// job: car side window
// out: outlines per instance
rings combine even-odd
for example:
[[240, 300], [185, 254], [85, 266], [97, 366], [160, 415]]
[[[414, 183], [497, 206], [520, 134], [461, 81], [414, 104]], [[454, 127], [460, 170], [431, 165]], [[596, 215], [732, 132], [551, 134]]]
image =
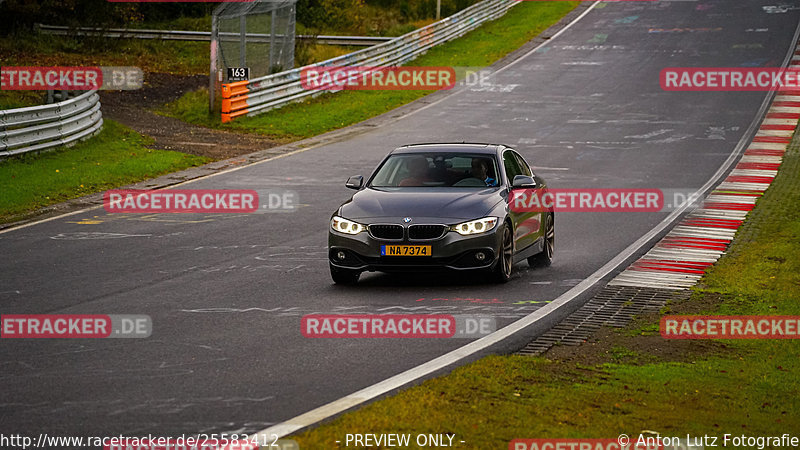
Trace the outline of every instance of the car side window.
[[503, 161], [505, 170], [509, 185], [510, 185], [516, 175], [521, 175], [522, 171], [519, 166], [517, 161], [512, 151], [508, 150], [503, 153]]
[[532, 172], [529, 165], [527, 163], [522, 156], [517, 153], [514, 153], [514, 155], [517, 160], [517, 161], [522, 173], [520, 174], [528, 176], [532, 176]]

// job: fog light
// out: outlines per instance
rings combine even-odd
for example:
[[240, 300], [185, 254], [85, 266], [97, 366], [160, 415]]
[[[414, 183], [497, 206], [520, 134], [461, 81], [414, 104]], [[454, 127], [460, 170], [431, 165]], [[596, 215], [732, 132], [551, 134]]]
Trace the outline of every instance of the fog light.
[[341, 260], [345, 260], [346, 258], [346, 253], [343, 251], [338, 251], [337, 256], [338, 259]]
[[477, 252], [475, 255], [475, 259], [479, 261], [483, 261], [486, 257], [486, 255], [482, 252]]

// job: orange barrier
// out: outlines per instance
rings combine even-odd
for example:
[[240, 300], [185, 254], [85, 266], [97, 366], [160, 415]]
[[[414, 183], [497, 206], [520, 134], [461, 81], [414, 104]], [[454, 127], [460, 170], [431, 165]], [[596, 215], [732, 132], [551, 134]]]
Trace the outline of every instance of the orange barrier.
[[248, 87], [249, 81], [239, 81], [241, 82], [227, 83], [222, 84], [222, 98], [221, 117], [222, 123], [226, 123], [230, 122], [235, 118], [244, 115], [248, 113], [248, 105], [247, 101], [250, 91]]

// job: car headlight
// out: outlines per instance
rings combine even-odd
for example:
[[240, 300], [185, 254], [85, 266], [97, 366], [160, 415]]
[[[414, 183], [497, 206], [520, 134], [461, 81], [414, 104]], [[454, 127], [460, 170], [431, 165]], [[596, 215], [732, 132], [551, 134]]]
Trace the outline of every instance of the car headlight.
[[348, 220], [338, 216], [334, 216], [331, 221], [331, 228], [336, 231], [344, 233], [349, 234], [355, 235], [365, 230], [366, 228], [364, 225]]
[[450, 230], [455, 231], [462, 235], [468, 235], [484, 233], [492, 230], [496, 225], [498, 221], [498, 217], [487, 217], [470, 221], [450, 226]]

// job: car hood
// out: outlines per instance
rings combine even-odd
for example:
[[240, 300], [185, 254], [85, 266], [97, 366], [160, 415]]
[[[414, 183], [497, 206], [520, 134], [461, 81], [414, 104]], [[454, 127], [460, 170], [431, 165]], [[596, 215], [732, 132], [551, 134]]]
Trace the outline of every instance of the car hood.
[[500, 194], [501, 188], [494, 187], [483, 189], [457, 188], [410, 188], [390, 189], [367, 188], [358, 192], [347, 202], [340, 207], [339, 214], [343, 217], [354, 220], [381, 220], [390, 223], [402, 223], [403, 218], [410, 217], [414, 223], [439, 219], [449, 222], [474, 219], [486, 216], [503, 199]]

